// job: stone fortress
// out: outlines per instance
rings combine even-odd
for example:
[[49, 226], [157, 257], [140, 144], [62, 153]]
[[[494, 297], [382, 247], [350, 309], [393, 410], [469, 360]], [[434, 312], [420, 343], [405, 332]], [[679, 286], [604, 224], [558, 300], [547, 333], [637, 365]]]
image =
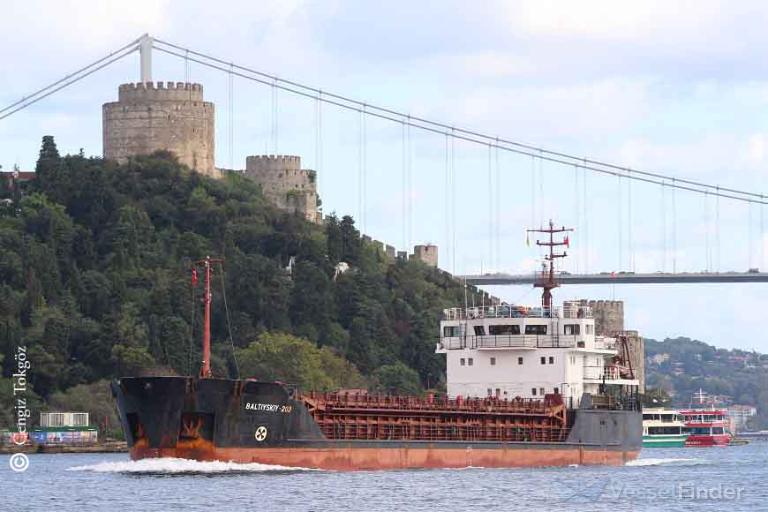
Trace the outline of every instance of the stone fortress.
[[175, 154], [180, 162], [203, 174], [216, 177], [220, 174], [215, 167], [214, 155], [215, 111], [213, 103], [203, 101], [203, 87], [199, 84], [167, 82], [166, 86], [161, 82], [134, 83], [119, 85], [118, 101], [104, 104], [102, 108], [103, 120], [103, 144], [104, 158], [116, 160], [122, 163], [132, 156], [151, 153], [160, 150], [166, 150]]
[[318, 223], [322, 221], [322, 215], [319, 210], [320, 202], [317, 187], [316, 171], [301, 168], [301, 160], [299, 156], [274, 155], [264, 155], [260, 156], [247, 156], [246, 161], [246, 166], [244, 174], [261, 185], [264, 196], [272, 202], [281, 210], [300, 213], [309, 221]]
[[[123, 163], [133, 156], [144, 155], [163, 150], [173, 153], [181, 163], [202, 174], [219, 179], [227, 172], [239, 172], [258, 183], [265, 197], [281, 210], [302, 215], [308, 220], [319, 224], [323, 222], [320, 199], [317, 190], [317, 174], [315, 170], [302, 169], [300, 157], [287, 155], [261, 155], [247, 156], [244, 170], [219, 169], [215, 165], [215, 108], [213, 103], [204, 101], [202, 84], [174, 82], [153, 82], [149, 80], [119, 85], [118, 101], [106, 103], [102, 106], [103, 122], [103, 157]], [[437, 268], [437, 247], [433, 245], [416, 245], [412, 254], [403, 251], [396, 254], [394, 247], [372, 241], [390, 258], [417, 259]]]

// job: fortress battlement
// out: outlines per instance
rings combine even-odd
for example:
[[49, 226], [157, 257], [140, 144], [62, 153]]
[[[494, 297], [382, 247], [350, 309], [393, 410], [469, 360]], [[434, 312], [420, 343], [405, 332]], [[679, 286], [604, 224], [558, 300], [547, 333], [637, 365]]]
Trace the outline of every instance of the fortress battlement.
[[150, 101], [196, 101], [203, 102], [203, 85], [196, 83], [174, 82], [159, 82], [144, 82], [120, 84], [118, 94], [119, 102], [124, 102], [139, 101], [143, 102]]
[[246, 173], [251, 174], [261, 174], [269, 172], [301, 171], [301, 159], [299, 156], [287, 155], [256, 155], [256, 156], [246, 156]]

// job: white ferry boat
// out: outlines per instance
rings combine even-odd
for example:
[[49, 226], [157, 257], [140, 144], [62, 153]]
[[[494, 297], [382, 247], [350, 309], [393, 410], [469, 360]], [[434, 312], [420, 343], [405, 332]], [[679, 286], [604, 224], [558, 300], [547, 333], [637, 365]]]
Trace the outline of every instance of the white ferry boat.
[[660, 408], [643, 408], [643, 447], [683, 447], [688, 437], [688, 433], [682, 415], [676, 410]]

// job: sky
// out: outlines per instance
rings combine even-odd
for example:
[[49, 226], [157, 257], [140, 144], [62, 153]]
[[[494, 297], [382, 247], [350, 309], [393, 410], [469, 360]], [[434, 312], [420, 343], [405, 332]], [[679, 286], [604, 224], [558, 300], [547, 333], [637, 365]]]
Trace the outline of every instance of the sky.
[[[727, 2], [487, 1], [360, 2], [352, 1], [203, 1], [135, 0], [128, 2], [5, 0], [0, 21], [0, 108], [146, 34], [282, 77], [407, 113], [551, 149], [704, 182], [768, 194], [768, 68], [763, 52], [768, 43], [768, 6], [758, 1]], [[580, 170], [512, 155], [414, 130], [404, 133], [401, 125], [323, 106], [319, 122], [315, 102], [234, 77], [231, 98], [228, 75], [154, 52], [154, 79], [202, 82], [207, 100], [216, 102], [216, 161], [220, 167], [243, 168], [246, 155], [273, 153], [300, 155], [304, 166], [318, 170], [324, 213], [352, 214], [366, 233], [401, 249], [420, 242], [439, 245], [441, 267], [454, 273], [523, 272], [537, 268], [541, 254], [525, 245], [524, 229], [550, 220], [575, 228], [569, 258], [561, 268], [570, 271], [718, 271], [768, 268], [764, 208], [590, 174]], [[695, 285], [568, 286], [556, 291], [556, 298], [624, 299], [627, 326], [655, 339], [687, 335], [721, 347], [768, 351], [762, 315], [768, 305], [766, 285]], [[0, 122], [0, 166], [32, 169], [42, 135], [54, 135], [61, 151], [101, 156], [101, 104], [116, 100], [118, 84], [139, 80], [138, 56], [134, 54]], [[528, 287], [494, 287], [490, 291], [512, 302], [537, 303], [537, 293]], [[446, 180], [446, 149], [456, 175]]]

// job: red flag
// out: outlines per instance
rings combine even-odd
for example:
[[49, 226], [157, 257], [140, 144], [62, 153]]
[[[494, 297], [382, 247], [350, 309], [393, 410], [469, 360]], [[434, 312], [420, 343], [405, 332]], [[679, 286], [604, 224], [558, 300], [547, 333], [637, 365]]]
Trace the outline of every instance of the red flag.
[[567, 234], [564, 239], [565, 246], [569, 248], [569, 237]]
[[192, 285], [193, 287], [197, 285], [198, 281], [198, 275], [197, 270], [198, 269], [194, 268], [192, 270]]

